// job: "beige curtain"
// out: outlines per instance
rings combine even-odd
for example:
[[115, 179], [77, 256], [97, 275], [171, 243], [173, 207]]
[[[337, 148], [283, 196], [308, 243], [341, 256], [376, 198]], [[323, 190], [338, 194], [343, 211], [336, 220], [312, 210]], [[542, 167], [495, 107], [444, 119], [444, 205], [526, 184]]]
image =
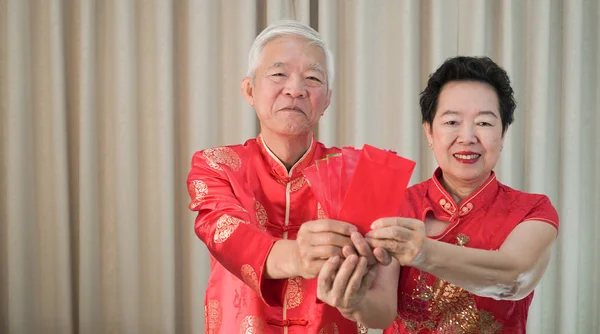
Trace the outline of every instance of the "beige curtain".
[[204, 329], [203, 295], [209, 268], [207, 252], [193, 232], [194, 215], [187, 210], [186, 176], [192, 152], [203, 148], [241, 142], [257, 134], [256, 118], [239, 93], [240, 78], [245, 74], [247, 52], [257, 32], [276, 19], [293, 18], [312, 25], [323, 34], [335, 53], [337, 75], [334, 85], [334, 99], [318, 129], [318, 138], [329, 145], [360, 145], [367, 143], [395, 150], [419, 163], [412, 183], [428, 178], [436, 165], [421, 132], [418, 96], [429, 75], [445, 58], [459, 54], [492, 56], [511, 73], [519, 105], [497, 170], [500, 181], [521, 190], [548, 194], [561, 215], [561, 231], [550, 267], [536, 293], [528, 324], [530, 333], [598, 333], [600, 326], [600, 39], [600, 5], [597, 0], [423, 0], [287, 0], [0, 0], [0, 333], [201, 333]]

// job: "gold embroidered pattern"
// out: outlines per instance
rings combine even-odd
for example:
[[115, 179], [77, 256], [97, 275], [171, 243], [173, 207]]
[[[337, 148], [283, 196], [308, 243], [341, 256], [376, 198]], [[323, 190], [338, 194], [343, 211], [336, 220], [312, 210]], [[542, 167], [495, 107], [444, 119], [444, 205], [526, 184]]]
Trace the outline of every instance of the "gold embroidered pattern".
[[264, 231], [266, 231], [266, 225], [268, 221], [268, 216], [266, 211], [263, 205], [257, 201], [255, 199], [255, 206], [256, 218], [260, 228]]
[[207, 305], [205, 305], [205, 323], [207, 327], [207, 333], [213, 334], [219, 333], [220, 328], [222, 323], [222, 308], [217, 300], [208, 300]]
[[189, 207], [192, 211], [193, 210], [199, 206], [202, 202], [204, 198], [208, 193], [208, 189], [207, 184], [200, 180], [193, 180], [190, 184], [188, 188], [189, 193], [193, 195], [194, 199], [190, 204]]
[[290, 190], [292, 192], [293, 192], [297, 191], [303, 187], [306, 182], [306, 180], [304, 176], [301, 176], [291, 181]]
[[339, 334], [338, 326], [333, 322], [328, 324], [319, 330], [318, 334]]
[[368, 328], [361, 324], [362, 323], [357, 323], [357, 333], [360, 334], [368, 334]]
[[259, 295], [260, 295], [260, 290], [258, 277], [251, 265], [247, 264], [246, 264], [242, 266], [241, 270], [241, 274], [244, 282], [254, 291]]
[[242, 220], [228, 215], [224, 213], [218, 220], [216, 225], [216, 229], [214, 235], [214, 239], [213, 237], [215, 243], [222, 243], [226, 241], [231, 235], [239, 225], [241, 223], [247, 223]]
[[288, 283], [286, 291], [287, 308], [292, 309], [298, 307], [303, 301], [305, 296], [304, 285], [304, 280], [300, 277], [288, 278]]
[[[438, 333], [448, 333], [469, 334], [482, 333], [491, 334], [500, 333], [503, 325], [495, 320], [493, 314], [477, 308], [474, 295], [455, 285], [422, 272], [416, 279], [416, 285], [411, 296], [404, 306], [409, 313], [420, 316], [412, 317], [402, 317], [403, 326], [411, 333], [419, 333], [422, 329], [434, 330]], [[458, 234], [456, 238], [458, 246], [465, 247], [471, 239], [465, 234]], [[428, 279], [435, 278], [433, 285], [428, 285]]]
[[246, 316], [240, 325], [240, 329], [239, 334], [266, 334], [266, 322], [259, 317], [255, 316]]
[[218, 147], [204, 150], [203, 154], [206, 159], [209, 166], [217, 170], [222, 170], [220, 165], [224, 165], [229, 167], [235, 171], [239, 170], [241, 166], [241, 160], [237, 154], [234, 150], [228, 147]]
[[461, 233], [456, 236], [457, 241], [457, 245], [460, 246], [464, 247], [470, 240], [470, 238], [466, 235]]
[[327, 219], [328, 217], [324, 210], [323, 209], [320, 203], [317, 203], [317, 219]]

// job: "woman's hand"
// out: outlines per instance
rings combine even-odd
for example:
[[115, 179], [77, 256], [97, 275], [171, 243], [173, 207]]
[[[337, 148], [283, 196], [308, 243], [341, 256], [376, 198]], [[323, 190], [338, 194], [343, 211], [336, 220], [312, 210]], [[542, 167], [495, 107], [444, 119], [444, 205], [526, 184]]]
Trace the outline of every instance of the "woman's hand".
[[372, 230], [365, 235], [368, 244], [374, 249], [378, 247], [385, 249], [392, 256], [403, 266], [417, 265], [422, 259], [424, 255], [424, 245], [427, 238], [424, 223], [419, 220], [408, 218], [395, 217], [393, 218], [382, 218], [375, 221], [371, 226]]

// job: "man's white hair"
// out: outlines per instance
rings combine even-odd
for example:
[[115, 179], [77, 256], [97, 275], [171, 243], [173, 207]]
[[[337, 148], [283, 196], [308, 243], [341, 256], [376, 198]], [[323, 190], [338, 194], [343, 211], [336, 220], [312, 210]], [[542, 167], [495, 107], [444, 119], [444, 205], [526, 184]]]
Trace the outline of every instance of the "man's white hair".
[[253, 78], [261, 60], [262, 52], [267, 43], [279, 37], [286, 36], [297, 36], [305, 39], [311, 44], [313, 44], [321, 48], [325, 55], [326, 64], [325, 64], [327, 75], [327, 86], [330, 88], [334, 78], [334, 66], [333, 57], [331, 52], [326, 45], [323, 39], [318, 32], [309, 26], [297, 21], [291, 20], [275, 21], [262, 31], [256, 38], [250, 49], [248, 57], [248, 66], [247, 77]]

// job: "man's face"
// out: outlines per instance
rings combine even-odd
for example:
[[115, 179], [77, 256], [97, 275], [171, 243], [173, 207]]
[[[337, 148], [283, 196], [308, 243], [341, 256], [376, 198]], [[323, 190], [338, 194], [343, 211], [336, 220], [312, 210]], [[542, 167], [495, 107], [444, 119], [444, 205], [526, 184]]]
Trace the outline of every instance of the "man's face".
[[253, 106], [260, 121], [262, 132], [270, 132], [277, 135], [294, 136], [306, 134], [311, 132], [330, 103], [331, 92], [328, 88], [324, 53], [319, 47], [309, 44], [307, 40], [299, 37], [291, 36], [283, 36], [275, 39], [266, 44], [263, 50], [259, 65], [256, 71], [255, 78], [244, 78], [242, 82], [242, 92], [249, 104]]

